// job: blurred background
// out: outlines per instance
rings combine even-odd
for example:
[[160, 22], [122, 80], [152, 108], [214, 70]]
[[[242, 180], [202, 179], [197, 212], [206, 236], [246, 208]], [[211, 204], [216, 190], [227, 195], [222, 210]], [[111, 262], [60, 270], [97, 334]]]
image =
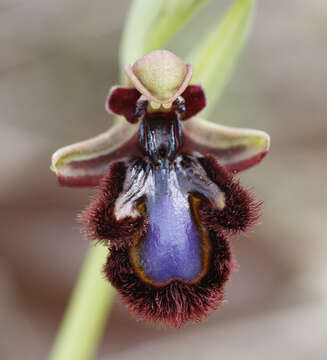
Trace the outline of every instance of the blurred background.
[[[107, 359], [210, 359], [214, 357], [224, 359], [327, 359], [327, 245], [326, 222], [327, 200], [326, 138], [327, 134], [327, 1], [286, 0], [273, 1], [258, 1], [257, 14], [251, 35], [230, 82], [210, 119], [228, 125], [257, 128], [267, 131], [272, 137], [272, 150], [260, 165], [241, 175], [242, 183], [256, 189], [257, 197], [265, 202], [264, 216], [253, 232], [233, 240], [234, 255], [240, 266], [227, 285], [226, 303], [205, 322], [178, 330], [167, 329], [159, 330], [135, 321], [117, 297], [98, 359]], [[50, 156], [57, 148], [98, 134], [109, 127], [112, 119], [104, 111], [104, 103], [109, 87], [118, 82], [118, 53], [120, 37], [130, 1], [42, 0], [0, 0], [0, 223], [0, 359], [46, 359], [64, 308], [87, 249], [88, 243], [79, 232], [75, 215], [89, 203], [90, 190], [59, 188], [54, 174], [49, 171]], [[182, 57], [231, 2], [216, 0], [202, 10], [187, 29], [183, 30], [169, 48]]]

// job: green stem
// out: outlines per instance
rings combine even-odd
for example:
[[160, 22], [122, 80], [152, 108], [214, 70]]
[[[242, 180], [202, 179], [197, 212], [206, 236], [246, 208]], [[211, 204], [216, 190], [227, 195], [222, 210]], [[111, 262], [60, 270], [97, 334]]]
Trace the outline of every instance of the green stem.
[[64, 317], [56, 338], [49, 360], [89, 360], [93, 358], [101, 339], [104, 328], [107, 322], [108, 315], [111, 308], [114, 296], [114, 290], [108, 282], [104, 280], [101, 270], [108, 254], [108, 250], [102, 246], [99, 246], [90, 248], [80, 273], [78, 281], [65, 312]]

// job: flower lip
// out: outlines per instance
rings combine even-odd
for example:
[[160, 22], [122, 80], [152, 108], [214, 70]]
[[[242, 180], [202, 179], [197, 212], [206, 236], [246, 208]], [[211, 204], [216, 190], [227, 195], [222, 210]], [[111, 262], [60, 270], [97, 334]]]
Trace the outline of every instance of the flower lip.
[[181, 59], [169, 51], [165, 50], [156, 50], [144, 56], [135, 62], [133, 66], [129, 65], [129, 64], [125, 66], [125, 72], [127, 76], [128, 85], [134, 87], [150, 101], [160, 104], [167, 104], [173, 102], [177, 97], [181, 95], [189, 84], [193, 73], [192, 66], [188, 64], [184, 64]]

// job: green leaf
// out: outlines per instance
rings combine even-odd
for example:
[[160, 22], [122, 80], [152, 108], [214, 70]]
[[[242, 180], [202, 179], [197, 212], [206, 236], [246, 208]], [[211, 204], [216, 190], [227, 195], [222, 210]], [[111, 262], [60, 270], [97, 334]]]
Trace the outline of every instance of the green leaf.
[[145, 54], [145, 44], [147, 43], [148, 37], [151, 32], [156, 19], [160, 16], [165, 0], [133, 0], [127, 16], [121, 42], [120, 53], [120, 68], [129, 63], [133, 63]]
[[156, 19], [156, 24], [152, 30], [148, 39], [146, 46], [146, 53], [154, 50], [163, 48], [174, 35], [187, 23], [188, 23], [200, 8], [212, 0], [166, 0], [164, 3], [165, 5], [158, 19]]
[[211, 0], [134, 0], [131, 6], [128, 14], [122, 39], [120, 54], [120, 61], [121, 67], [128, 63], [132, 63], [145, 54], [154, 50], [165, 48], [169, 40], [188, 22], [189, 22], [199, 9]]
[[208, 101], [208, 105], [204, 113], [210, 112], [223, 90], [231, 74], [235, 62], [246, 40], [253, 17], [255, 0], [236, 0], [224, 16], [221, 22], [213, 28], [190, 54], [187, 59], [187, 62], [193, 65], [194, 69], [193, 83], [201, 83], [205, 89]]

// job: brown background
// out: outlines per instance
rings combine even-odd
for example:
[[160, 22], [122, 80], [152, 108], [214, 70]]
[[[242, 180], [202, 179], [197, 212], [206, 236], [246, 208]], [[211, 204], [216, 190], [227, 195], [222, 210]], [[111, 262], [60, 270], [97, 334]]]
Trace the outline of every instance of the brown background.
[[[240, 265], [240, 271], [234, 274], [227, 287], [227, 303], [204, 323], [179, 330], [156, 330], [135, 321], [117, 298], [98, 359], [212, 359], [325, 359], [327, 355], [327, 302], [326, 169], [327, 101], [326, 94], [327, 72], [327, 4], [325, 0], [308, 1], [304, 0], [282, 1], [259, 1], [252, 35], [227, 88], [211, 119], [224, 124], [263, 129], [272, 135], [272, 151], [260, 166], [242, 174], [242, 182], [256, 189], [259, 198], [265, 201], [264, 218], [254, 232], [233, 242], [234, 253]], [[0, 0], [0, 222], [0, 359], [45, 359], [61, 315], [88, 244], [79, 233], [75, 220], [76, 213], [88, 203], [89, 191], [61, 188], [48, 168], [51, 154], [59, 147], [94, 135], [109, 127], [111, 119], [104, 111], [104, 101], [109, 87], [118, 81], [118, 55], [119, 39], [129, 2], [125, 0], [115, 1], [40, 1]], [[169, 48], [182, 56], [224, 10], [231, 1], [215, 1], [193, 21], [191, 31], [183, 31]]]

